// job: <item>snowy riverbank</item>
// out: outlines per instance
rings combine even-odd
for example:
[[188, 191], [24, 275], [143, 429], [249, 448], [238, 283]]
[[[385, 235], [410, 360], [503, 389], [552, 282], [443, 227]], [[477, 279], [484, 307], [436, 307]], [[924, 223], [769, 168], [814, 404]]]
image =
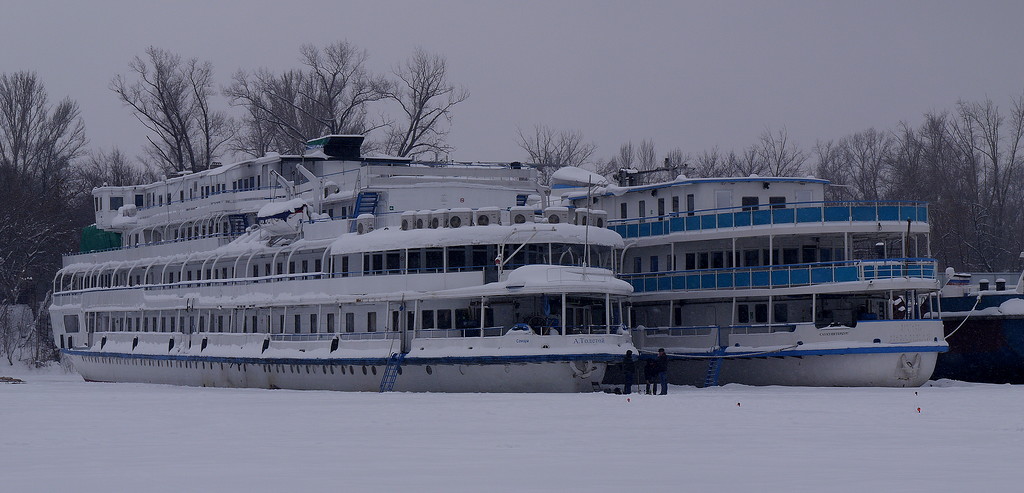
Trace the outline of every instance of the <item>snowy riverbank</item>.
[[669, 396], [586, 394], [387, 394], [191, 388], [137, 384], [92, 384], [57, 369], [34, 371], [0, 366], [0, 374], [25, 379], [25, 385], [0, 385], [0, 491], [362, 491], [413, 488], [417, 491], [703, 491], [901, 491], [1018, 490], [1024, 445], [1024, 386], [968, 384], [944, 381], [916, 389], [752, 387], [733, 385], [715, 389], [673, 387]]

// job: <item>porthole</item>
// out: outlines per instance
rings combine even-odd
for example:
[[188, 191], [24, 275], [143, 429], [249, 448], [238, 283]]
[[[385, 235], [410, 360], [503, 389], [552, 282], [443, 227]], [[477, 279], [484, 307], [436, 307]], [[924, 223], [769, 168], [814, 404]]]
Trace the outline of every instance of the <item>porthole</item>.
[[428, 364], [425, 368], [426, 373], [429, 375], [433, 374], [432, 373], [432, 369]]
[[375, 375], [377, 374], [376, 366], [371, 366], [372, 374]]
[[397, 371], [398, 375], [402, 375], [403, 372], [402, 367], [398, 367]]
[[362, 371], [365, 376], [367, 373], [367, 366], [363, 365], [362, 367]]
[[354, 367], [353, 365], [349, 365], [348, 370], [349, 373], [354, 374], [355, 374]]
[[342, 365], [340, 366], [341, 372], [344, 376], [347, 373], [346, 368], [346, 366]]
[[330, 368], [330, 373], [333, 374], [335, 373], [335, 369], [333, 365], [331, 365]]

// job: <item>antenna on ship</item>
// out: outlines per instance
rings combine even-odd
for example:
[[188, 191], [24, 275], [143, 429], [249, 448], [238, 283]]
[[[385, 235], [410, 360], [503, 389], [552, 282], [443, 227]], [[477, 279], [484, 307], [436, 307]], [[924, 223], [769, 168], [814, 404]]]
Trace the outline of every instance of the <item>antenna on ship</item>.
[[587, 210], [584, 216], [585, 226], [585, 250], [583, 258], [584, 258], [584, 267], [589, 267], [590, 261], [589, 229], [590, 225], [590, 217], [592, 197], [592, 176], [588, 175], [587, 204]]

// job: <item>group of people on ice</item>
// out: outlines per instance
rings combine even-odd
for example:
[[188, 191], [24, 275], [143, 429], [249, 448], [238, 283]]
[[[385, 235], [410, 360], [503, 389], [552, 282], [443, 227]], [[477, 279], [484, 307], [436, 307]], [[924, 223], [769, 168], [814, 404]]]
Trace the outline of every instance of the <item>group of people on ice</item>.
[[[643, 377], [646, 384], [645, 394], [658, 394], [657, 389], [659, 382], [661, 386], [660, 395], [667, 395], [667, 376], [668, 358], [664, 348], [660, 348], [656, 357], [652, 359], [647, 359], [643, 367]], [[621, 364], [624, 381], [624, 385], [623, 394], [632, 394], [632, 386], [636, 381], [637, 368], [640, 362], [634, 358], [632, 350], [627, 350]]]

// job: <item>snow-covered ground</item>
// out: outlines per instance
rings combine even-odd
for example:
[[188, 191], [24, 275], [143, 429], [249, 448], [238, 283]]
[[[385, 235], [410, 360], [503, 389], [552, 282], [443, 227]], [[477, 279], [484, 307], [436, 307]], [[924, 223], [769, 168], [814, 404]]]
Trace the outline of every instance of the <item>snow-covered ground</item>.
[[1024, 386], [968, 384], [942, 381], [917, 389], [751, 387], [734, 385], [713, 389], [672, 387], [668, 396], [589, 394], [390, 394], [174, 387], [157, 385], [84, 383], [79, 377], [56, 371], [13, 370], [3, 365], [0, 375], [19, 376], [27, 384], [0, 384], [0, 491], [397, 491], [637, 491], [829, 491], [1020, 491], [1024, 482]]

